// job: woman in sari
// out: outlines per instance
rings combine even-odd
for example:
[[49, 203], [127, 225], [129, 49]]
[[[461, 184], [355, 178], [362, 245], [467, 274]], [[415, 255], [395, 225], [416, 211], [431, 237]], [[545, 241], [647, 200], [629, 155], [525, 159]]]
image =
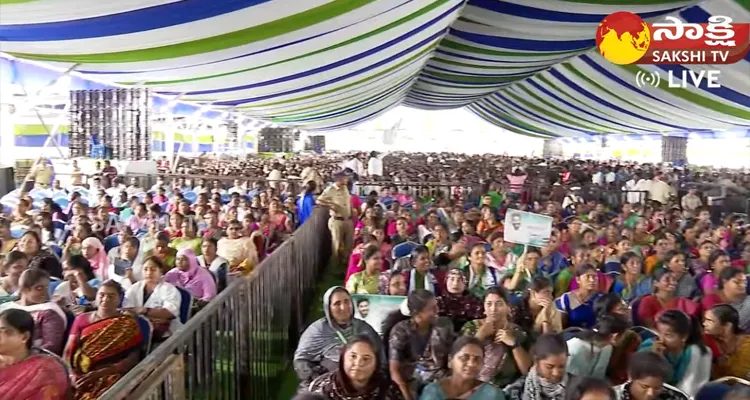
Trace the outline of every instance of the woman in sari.
[[[303, 332], [294, 355], [293, 365], [300, 382], [300, 388], [307, 388], [314, 379], [321, 375], [338, 370], [341, 351], [342, 346], [346, 345], [352, 337], [359, 335], [365, 335], [371, 338], [375, 343], [379, 343], [379, 336], [371, 326], [364, 321], [354, 318], [354, 308], [350, 294], [342, 287], [336, 286], [327, 290], [323, 297], [323, 307], [325, 316], [312, 324]], [[379, 348], [375, 351], [381, 353], [383, 349]]]
[[72, 368], [72, 376], [76, 385], [75, 400], [92, 400], [98, 398], [139, 362], [144, 345], [144, 337], [134, 316], [119, 312], [120, 302], [124, 294], [122, 287], [112, 280], [103, 283], [96, 294], [98, 307], [96, 311], [82, 314], [77, 317], [72, 326], [65, 350], [64, 357]]
[[485, 262], [488, 267], [495, 268], [501, 275], [505, 275], [506, 271], [514, 265], [518, 257], [515, 254], [508, 250], [502, 232], [496, 232], [488, 237], [488, 242], [492, 246], [491, 251], [486, 253], [486, 258]]
[[750, 337], [742, 332], [739, 325], [739, 312], [729, 304], [718, 304], [705, 312], [703, 324], [704, 329], [703, 342], [714, 350], [712, 373], [712, 379], [717, 379], [727, 376], [745, 379], [750, 375]]
[[382, 295], [397, 296], [406, 296], [407, 294], [406, 280], [402, 273], [395, 271], [388, 271], [380, 274], [380, 277], [378, 294]]
[[743, 270], [735, 267], [730, 267], [723, 270], [719, 277], [719, 290], [713, 294], [707, 295], [701, 300], [701, 309], [708, 310], [718, 304], [728, 304], [737, 310], [739, 314], [739, 330], [746, 332], [750, 329], [750, 296], [747, 295], [747, 279]]
[[677, 282], [670, 270], [661, 269], [656, 271], [653, 278], [654, 286], [654, 294], [646, 296], [642, 299], [636, 311], [638, 321], [633, 322], [653, 329], [656, 317], [665, 310], [679, 310], [688, 314], [688, 315], [698, 317], [700, 305], [689, 299], [675, 296]]
[[464, 335], [475, 337], [482, 342], [485, 355], [483, 365], [477, 379], [485, 382], [489, 382], [500, 387], [504, 387], [513, 382], [522, 375], [526, 374], [531, 366], [531, 360], [527, 351], [524, 347], [527, 346], [527, 336], [520, 327], [512, 323], [510, 319], [510, 311], [507, 292], [499, 287], [494, 287], [487, 290], [484, 299], [484, 310], [485, 318], [471, 321], [465, 324], [460, 332]]
[[447, 374], [447, 358], [454, 335], [452, 325], [448, 319], [438, 317], [437, 301], [433, 293], [421, 288], [410, 293], [399, 309], [390, 313], [383, 322], [383, 335], [387, 340], [386, 349], [389, 361], [389, 369], [391, 377], [407, 400], [415, 400], [420, 387], [430, 382], [443, 377]]
[[[619, 400], [690, 400], [689, 396], [678, 389], [666, 383], [669, 378], [671, 373], [670, 366], [664, 358], [657, 354], [649, 352], [635, 353], [630, 359], [627, 368], [629, 380], [628, 381], [614, 388]], [[726, 396], [723, 400], [727, 400]]]
[[202, 240], [197, 235], [198, 228], [195, 219], [191, 218], [185, 218], [182, 223], [182, 236], [171, 241], [170, 246], [179, 251], [181, 250], [188, 249], [192, 250], [196, 255], [200, 255], [202, 250], [201, 249]]
[[[364, 235], [364, 241], [353, 249], [349, 258], [349, 262], [343, 283], [346, 285], [351, 277], [352, 276], [362, 271], [364, 267], [363, 255], [365, 250], [369, 247], [379, 248], [380, 244], [375, 236], [370, 234]], [[383, 272], [388, 269], [384, 263], [382, 266]]]
[[575, 273], [579, 286], [575, 291], [571, 291], [564, 294], [559, 298], [555, 300], [556, 305], [558, 309], [564, 316], [564, 325], [571, 327], [592, 328], [596, 321], [596, 317], [593, 305], [596, 299], [602, 295], [597, 291], [598, 287], [597, 269], [589, 264], [584, 264], [576, 269]]
[[710, 379], [711, 367], [711, 353], [702, 342], [699, 324], [692, 322], [690, 317], [682, 311], [676, 310], [667, 310], [658, 317], [656, 324], [657, 337], [645, 340], [639, 347], [639, 351], [652, 351], [664, 357], [671, 366], [672, 373], [666, 383], [674, 386], [691, 396], [695, 396], [699, 388]]
[[62, 266], [58, 258], [53, 254], [42, 247], [42, 243], [39, 235], [31, 231], [27, 231], [20, 237], [18, 244], [18, 249], [27, 255], [29, 259], [29, 268], [38, 268], [47, 272], [52, 277], [58, 279], [62, 279]]
[[269, 220], [273, 227], [273, 231], [279, 234], [290, 233], [287, 229], [287, 220], [288, 218], [284, 210], [282, 205], [278, 199], [273, 199], [269, 205]]
[[257, 264], [259, 259], [259, 255], [253, 240], [249, 237], [242, 236], [242, 225], [238, 220], [233, 220], [229, 222], [227, 229], [227, 236], [218, 241], [217, 250], [217, 254], [228, 261], [231, 273], [238, 272], [244, 274], [249, 274]]
[[164, 264], [167, 269], [167, 271], [173, 269], [175, 265], [177, 250], [173, 248], [169, 247], [170, 238], [165, 232], [159, 232], [156, 236], [156, 240], [152, 249], [144, 255], [147, 258], [154, 257], [160, 260]]
[[310, 392], [324, 395], [327, 400], [359, 400], [363, 399], [384, 400], [402, 400], [403, 396], [399, 390], [382, 370], [381, 367], [384, 363], [378, 350], [378, 343], [368, 336], [355, 336], [342, 347], [337, 369], [317, 377], [311, 384], [309, 388]]
[[480, 376], [485, 356], [482, 343], [476, 338], [464, 336], [456, 340], [449, 355], [449, 367], [451, 371], [450, 377], [441, 379], [426, 386], [419, 398], [421, 400], [442, 400], [455, 399], [478, 400], [504, 400], [505, 397], [501, 389], [490, 383], [482, 381]]
[[97, 238], [92, 236], [83, 240], [82, 245], [82, 254], [89, 262], [96, 278], [101, 282], [108, 280], [108, 272], [109, 260], [105, 249], [101, 241]]
[[32, 346], [36, 325], [31, 315], [27, 312], [21, 310], [11, 309], [0, 312], [0, 398], [5, 399], [42, 400], [66, 400], [70, 398], [71, 392], [71, 383], [65, 366], [60, 359], [52, 355], [34, 350]]
[[217, 295], [216, 283], [213, 276], [210, 271], [199, 266], [196, 256], [191, 249], [178, 250], [176, 261], [176, 267], [168, 272], [163, 279], [167, 282], [184, 289], [191, 294], [194, 304], [192, 305], [194, 313], [198, 311]]
[[503, 389], [508, 400], [564, 400], [568, 384], [572, 377], [566, 370], [568, 351], [566, 343], [561, 334], [544, 334], [538, 338], [531, 351], [533, 365], [526, 376], [520, 378], [512, 384]]
[[[85, 306], [96, 300], [96, 292], [101, 283], [95, 276], [90, 264], [86, 258], [80, 255], [75, 255], [70, 257], [65, 264], [64, 273], [64, 281], [57, 286], [54, 291], [52, 297], [58, 304], [67, 308], [78, 306]], [[82, 307], [77, 307], [71, 310], [75, 313], [82, 311]]]
[[68, 323], [67, 316], [59, 306], [50, 300], [49, 287], [50, 278], [46, 271], [36, 268], [32, 268], [22, 273], [19, 283], [20, 300], [9, 302], [0, 305], [0, 311], [11, 309], [18, 309], [26, 311], [32, 315], [35, 325], [33, 341], [35, 347], [39, 347], [58, 355], [62, 353], [64, 337], [64, 333]]
[[625, 301], [629, 303], [638, 298], [648, 295], [652, 293], [653, 287], [651, 279], [642, 273], [642, 262], [640, 257], [634, 252], [628, 251], [620, 258], [620, 264], [622, 267], [622, 273], [616, 278], [612, 288], [612, 292], [618, 294]]
[[25, 253], [18, 251], [11, 251], [3, 260], [2, 268], [0, 268], [0, 290], [0, 297], [11, 296], [19, 290], [19, 282], [21, 274], [28, 268], [29, 260]]
[[183, 215], [178, 212], [175, 213], [172, 213], [169, 217], [169, 225], [165, 231], [167, 234], [170, 240], [176, 239], [183, 236], [182, 228], [184, 219]]
[[144, 316], [149, 319], [154, 326], [154, 340], [164, 339], [182, 327], [180, 316], [182, 297], [180, 293], [174, 285], [163, 281], [163, 275], [167, 272], [167, 268], [157, 257], [151, 257], [144, 260], [143, 271], [144, 279], [136, 283], [126, 292], [123, 307], [129, 310], [132, 314]]
[[[625, 382], [628, 378], [627, 364], [631, 355], [636, 352], [642, 341], [640, 335], [630, 328], [621, 333], [614, 343], [606, 374], [610, 381], [614, 384], [620, 384]], [[597, 320], [600, 320], [606, 316], [619, 316], [627, 319], [631, 319], [631, 311], [626, 303], [616, 293], [607, 293], [597, 299], [594, 305], [595, 312], [597, 316]], [[628, 325], [632, 325], [631, 320]]]
[[525, 292], [518, 303], [511, 308], [511, 320], [517, 325], [533, 339], [543, 334], [562, 332], [563, 328], [562, 315], [556, 307], [552, 294], [553, 290], [552, 282], [547, 278], [542, 276], [538, 276], [532, 279], [530, 286]]
[[369, 246], [363, 251], [362, 262], [364, 266], [363, 270], [352, 275], [346, 283], [346, 289], [351, 294], [378, 294], [379, 281], [383, 263], [382, 255], [377, 247], [373, 246]]
[[143, 265], [144, 254], [142, 250], [142, 245], [138, 238], [130, 236], [121, 243], [115, 256], [110, 258], [110, 264], [108, 268], [108, 277], [121, 285], [124, 290], [128, 289], [136, 282], [142, 279], [143, 275], [142, 269]]
[[222, 290], [227, 286], [227, 273], [229, 269], [227, 260], [217, 255], [217, 240], [211, 237], [202, 238], [201, 248], [203, 253], [196, 258], [201, 267], [210, 271], [216, 279], [218, 292]]
[[467, 291], [467, 279], [461, 270], [457, 269], [451, 269], [446, 276], [446, 291], [437, 298], [438, 302], [439, 316], [449, 318], [453, 323], [455, 330], [458, 331], [467, 322], [481, 318], [484, 313], [481, 301], [475, 296], [471, 294]]

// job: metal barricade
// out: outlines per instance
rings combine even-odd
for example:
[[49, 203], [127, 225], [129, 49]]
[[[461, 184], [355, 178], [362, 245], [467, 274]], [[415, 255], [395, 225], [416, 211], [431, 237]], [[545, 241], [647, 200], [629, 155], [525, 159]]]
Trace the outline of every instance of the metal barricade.
[[183, 328], [159, 346], [103, 395], [102, 400], [140, 399], [158, 400], [177, 399], [270, 399], [278, 390], [277, 379], [287, 367], [299, 336], [304, 327], [304, 318], [315, 291], [318, 279], [331, 257], [331, 238], [327, 225], [329, 214], [326, 208], [317, 208], [310, 219], [273, 253], [263, 261], [249, 277], [236, 280], [197, 314], [191, 318]]

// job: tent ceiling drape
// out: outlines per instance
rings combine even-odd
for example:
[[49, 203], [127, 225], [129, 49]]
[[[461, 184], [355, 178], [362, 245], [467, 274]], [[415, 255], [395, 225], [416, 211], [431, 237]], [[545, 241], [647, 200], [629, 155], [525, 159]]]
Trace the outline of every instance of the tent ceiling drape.
[[[514, 132], [541, 137], [634, 133], [672, 133], [750, 129], [750, 56], [736, 64], [722, 66], [722, 89], [696, 88], [676, 89], [635, 87], [635, 73], [644, 66], [616, 66], [603, 59], [594, 48], [595, 28], [607, 14], [626, 9], [648, 19], [673, 14], [689, 22], [705, 22], [710, 15], [727, 15], [739, 22], [750, 22], [750, 5], [747, 0], [710, 0], [703, 2], [681, 0], [468, 0], [121, 0], [114, 2], [86, 0], [2, 0], [0, 4], [0, 50], [17, 57], [42, 61], [61, 68], [70, 68], [101, 81], [144, 85], [164, 94], [237, 110], [251, 117], [316, 130], [337, 130], [370, 119], [401, 103], [422, 109], [466, 108], [490, 122]], [[677, 71], [690, 66], [674, 66]]]

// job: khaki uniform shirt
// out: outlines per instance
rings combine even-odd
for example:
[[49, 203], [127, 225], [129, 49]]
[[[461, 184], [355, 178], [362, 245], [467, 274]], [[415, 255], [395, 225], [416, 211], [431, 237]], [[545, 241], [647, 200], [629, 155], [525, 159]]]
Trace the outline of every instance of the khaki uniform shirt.
[[351, 196], [346, 186], [338, 187], [334, 184], [326, 189], [318, 198], [318, 200], [325, 200], [337, 205], [335, 209], [331, 208], [331, 213], [334, 217], [347, 218], [351, 218]]

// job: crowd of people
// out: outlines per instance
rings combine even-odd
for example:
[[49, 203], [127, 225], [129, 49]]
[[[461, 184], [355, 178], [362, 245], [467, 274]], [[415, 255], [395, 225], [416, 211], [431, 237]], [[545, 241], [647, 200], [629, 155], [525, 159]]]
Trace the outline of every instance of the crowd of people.
[[[316, 204], [328, 207], [335, 254], [346, 271], [341, 286], [331, 288], [323, 298], [326, 316], [306, 329], [293, 359], [303, 396], [322, 396], [326, 399], [501, 399], [538, 400], [618, 398], [640, 400], [689, 398], [719, 377], [748, 378], [750, 353], [750, 299], [745, 276], [750, 263], [750, 230], [739, 216], [715, 222], [696, 191], [677, 196], [681, 181], [723, 179], [737, 191], [747, 190], [747, 176], [739, 173], [703, 174], [654, 166], [443, 154], [385, 154], [380, 153], [226, 161], [206, 157], [174, 166], [180, 177], [159, 178], [152, 187], [144, 187], [138, 178], [126, 179], [105, 160], [96, 175], [86, 177], [75, 168], [70, 186], [55, 180], [49, 189], [66, 197], [34, 199], [24, 187], [16, 205], [0, 221], [0, 399], [66, 398], [95, 399], [111, 387], [157, 345], [175, 333], [236, 277], [247, 274], [310, 216]], [[550, 238], [541, 249], [504, 241], [504, 216], [511, 207], [553, 218]], [[403, 296], [403, 304], [376, 327], [356, 318], [352, 295]], [[460, 182], [478, 189], [420, 196], [402, 192], [403, 182]], [[583, 196], [573, 187], [588, 185], [615, 188], [630, 186], [645, 193], [617, 202]], [[530, 194], [529, 185], [542, 180], [551, 190], [542, 197]], [[367, 182], [367, 196], [357, 196], [357, 182]], [[216, 178], [189, 178], [206, 174]]]

